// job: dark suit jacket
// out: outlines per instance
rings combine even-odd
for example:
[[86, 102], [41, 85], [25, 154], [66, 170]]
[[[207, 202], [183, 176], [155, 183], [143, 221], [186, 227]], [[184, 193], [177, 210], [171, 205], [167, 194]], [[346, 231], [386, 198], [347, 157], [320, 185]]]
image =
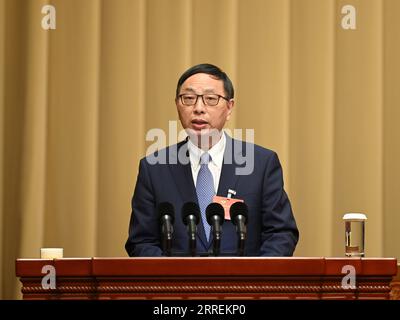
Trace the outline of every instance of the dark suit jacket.
[[[235, 198], [243, 199], [249, 208], [245, 256], [291, 256], [296, 246], [299, 234], [288, 197], [283, 188], [282, 168], [276, 153], [256, 145], [233, 139], [226, 135], [226, 146], [217, 195], [226, 197], [229, 188], [236, 191]], [[197, 202], [197, 196], [192, 176], [186, 140], [175, 145], [171, 146], [141, 160], [135, 189], [132, 201], [132, 211], [129, 229], [129, 236], [125, 246], [129, 256], [163, 256], [161, 245], [161, 231], [157, 209], [157, 205], [162, 202], [169, 202], [175, 207], [175, 217], [172, 247], [172, 255], [184, 255], [189, 253], [189, 240], [186, 226], [182, 223], [181, 208], [185, 202]], [[221, 255], [236, 255], [237, 247], [237, 236], [235, 226], [230, 220], [226, 220], [222, 227]], [[212, 238], [207, 242], [201, 220], [197, 229], [197, 251], [199, 255], [205, 254], [212, 249]], [[251, 161], [244, 163], [244, 157], [253, 157], [254, 168], [250, 174], [244, 175], [238, 175], [238, 170], [245, 170]], [[167, 160], [167, 164], [152, 164], [156, 158]], [[186, 164], [180, 163], [179, 159], [184, 159]]]

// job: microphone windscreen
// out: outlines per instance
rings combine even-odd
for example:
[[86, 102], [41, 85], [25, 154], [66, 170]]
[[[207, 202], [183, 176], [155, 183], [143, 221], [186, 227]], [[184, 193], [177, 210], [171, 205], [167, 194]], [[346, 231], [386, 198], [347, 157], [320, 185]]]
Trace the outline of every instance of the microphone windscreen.
[[236, 202], [232, 204], [230, 208], [230, 214], [231, 220], [235, 225], [236, 223], [236, 216], [241, 215], [245, 217], [247, 222], [248, 216], [248, 209], [247, 205], [243, 202]]
[[219, 218], [220, 216], [220, 221], [221, 225], [223, 224], [224, 220], [224, 209], [222, 205], [218, 203], [211, 203], [207, 206], [206, 211], [206, 215], [207, 221], [211, 226], [212, 222], [212, 216], [217, 215]]
[[182, 219], [184, 224], [187, 225], [188, 221], [187, 218], [189, 215], [193, 215], [195, 218], [195, 223], [197, 224], [199, 223], [200, 215], [200, 209], [197, 203], [193, 202], [186, 202], [183, 206], [181, 211]]
[[174, 208], [172, 204], [168, 202], [163, 202], [158, 204], [158, 213], [160, 218], [165, 215], [169, 215], [171, 219], [171, 223], [174, 223], [175, 213]]

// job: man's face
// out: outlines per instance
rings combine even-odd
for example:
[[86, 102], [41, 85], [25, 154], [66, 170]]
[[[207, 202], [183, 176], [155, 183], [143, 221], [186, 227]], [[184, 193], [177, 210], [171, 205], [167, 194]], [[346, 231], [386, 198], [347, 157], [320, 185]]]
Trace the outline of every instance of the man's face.
[[[215, 106], [210, 106], [204, 105], [202, 98], [198, 97], [196, 104], [191, 106], [183, 105], [181, 99], [177, 97], [176, 102], [177, 108], [180, 120], [183, 127], [191, 137], [194, 135], [206, 135], [211, 131], [218, 130], [219, 133], [223, 128], [227, 120], [229, 120], [234, 104], [233, 98], [228, 101], [220, 97], [218, 104]], [[222, 79], [221, 81], [208, 74], [202, 73], [198, 73], [185, 80], [180, 89], [179, 95], [182, 94], [195, 94], [199, 95], [208, 94], [217, 94], [226, 97]]]

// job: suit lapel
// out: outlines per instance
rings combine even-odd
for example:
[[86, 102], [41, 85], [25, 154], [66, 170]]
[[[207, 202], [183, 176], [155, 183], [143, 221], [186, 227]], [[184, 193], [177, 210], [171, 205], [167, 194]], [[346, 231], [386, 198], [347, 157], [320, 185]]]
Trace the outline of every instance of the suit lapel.
[[176, 150], [170, 150], [169, 161], [169, 166], [172, 173], [172, 176], [176, 184], [178, 191], [179, 191], [183, 201], [186, 202], [193, 201], [193, 202], [197, 201], [197, 197], [193, 180], [188, 154], [187, 148], [187, 144], [185, 141], [178, 144]]
[[226, 197], [229, 189], [235, 190], [238, 177], [235, 172], [237, 165], [235, 162], [234, 151], [234, 140], [227, 135], [226, 136], [226, 145], [224, 153], [224, 157], [219, 184], [217, 195], [219, 196]]
[[[171, 150], [170, 161], [169, 166], [172, 173], [172, 176], [179, 191], [183, 201], [183, 203], [189, 202], [193, 202], [198, 203], [197, 195], [193, 179], [189, 157], [187, 145], [187, 140], [177, 145], [177, 150]], [[200, 223], [197, 229], [198, 238], [199, 238], [205, 248], [209, 249], [209, 244], [206, 238], [204, 230], [204, 226], [201, 218]]]
[[[238, 177], [235, 172], [237, 165], [235, 162], [234, 151], [234, 140], [225, 133], [226, 139], [226, 144], [225, 148], [223, 161], [219, 183], [217, 194], [219, 196], [226, 197], [229, 189], [235, 190]], [[207, 250], [210, 250], [212, 244], [213, 238], [212, 233], [210, 236], [210, 240], [208, 243]]]

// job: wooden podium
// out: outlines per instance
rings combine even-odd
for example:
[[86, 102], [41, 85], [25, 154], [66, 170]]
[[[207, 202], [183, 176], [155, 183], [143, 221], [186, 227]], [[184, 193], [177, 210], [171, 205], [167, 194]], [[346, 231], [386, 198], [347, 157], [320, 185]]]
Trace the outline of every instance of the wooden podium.
[[[186, 258], [69, 258], [49, 260], [35, 259], [16, 259], [16, 274], [22, 283], [23, 299], [390, 299], [392, 277], [397, 274], [397, 261], [393, 258], [267, 258], [260, 257], [248, 258], [242, 257]], [[43, 277], [50, 275], [52, 269], [56, 275], [56, 288], [52, 289], [42, 285]], [[346, 280], [342, 286], [343, 277], [348, 276], [352, 270], [356, 273], [355, 287], [349, 287], [351, 282]]]

